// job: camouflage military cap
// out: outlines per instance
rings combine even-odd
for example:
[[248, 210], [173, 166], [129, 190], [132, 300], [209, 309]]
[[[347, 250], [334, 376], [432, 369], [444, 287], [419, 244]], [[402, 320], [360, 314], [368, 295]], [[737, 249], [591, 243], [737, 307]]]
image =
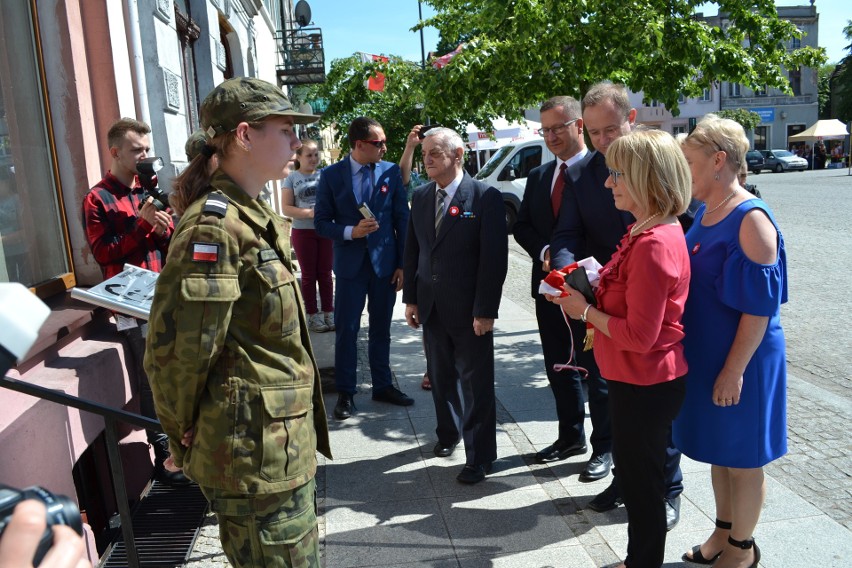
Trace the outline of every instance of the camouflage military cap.
[[192, 161], [197, 156], [201, 154], [207, 144], [208, 138], [206, 134], [203, 130], [197, 130], [192, 133], [185, 143], [185, 151], [188, 161]]
[[229, 132], [235, 129], [240, 122], [258, 121], [269, 116], [291, 116], [296, 124], [307, 124], [318, 120], [318, 116], [301, 113], [295, 110], [280, 88], [261, 79], [246, 77], [237, 77], [225, 81], [216, 87], [204, 100], [201, 106], [201, 124], [206, 133], [211, 137]]

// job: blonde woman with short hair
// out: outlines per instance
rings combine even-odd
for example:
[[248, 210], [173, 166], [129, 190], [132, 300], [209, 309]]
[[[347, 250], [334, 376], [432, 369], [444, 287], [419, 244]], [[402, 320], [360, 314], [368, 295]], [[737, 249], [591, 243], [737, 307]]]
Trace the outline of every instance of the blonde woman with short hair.
[[676, 216], [685, 212], [690, 202], [690, 172], [678, 144], [670, 134], [656, 130], [638, 130], [614, 140], [605, 155], [610, 176], [605, 184], [612, 192], [616, 208], [632, 213], [638, 221], [630, 226], [613, 257], [601, 270], [595, 303], [590, 305], [578, 291], [566, 286], [567, 296], [554, 299], [571, 318], [583, 320], [594, 327], [594, 355], [602, 375], [608, 384], [613, 443], [613, 461], [619, 473], [616, 479], [627, 511], [629, 537], [626, 557], [622, 566], [654, 567], [663, 564], [666, 537], [665, 480], [664, 469], [672, 422], [679, 410], [685, 394], [686, 360], [681, 342], [684, 335], [681, 320], [689, 285], [690, 269], [683, 231]]
[[693, 175], [693, 197], [704, 202], [686, 236], [693, 276], [684, 315], [686, 357], [690, 365], [684, 409], [675, 421], [673, 435], [676, 446], [690, 458], [710, 464], [716, 507], [716, 528], [708, 539], [683, 555], [685, 561], [725, 568], [757, 567], [761, 555], [753, 537], [765, 496], [764, 465], [786, 453], [786, 370], [784, 336], [779, 317], [780, 305], [787, 300], [785, 249], [782, 236], [768, 207], [741, 187], [737, 177], [750, 144], [741, 126], [736, 122], [708, 114], [681, 145]]

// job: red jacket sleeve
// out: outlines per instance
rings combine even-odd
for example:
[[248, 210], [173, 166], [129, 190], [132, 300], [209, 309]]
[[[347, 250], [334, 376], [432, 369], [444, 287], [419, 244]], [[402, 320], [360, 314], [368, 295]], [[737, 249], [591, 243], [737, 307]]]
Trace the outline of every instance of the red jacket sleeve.
[[102, 265], [118, 262], [140, 248], [153, 228], [149, 223], [140, 217], [135, 218], [135, 222], [128, 224], [124, 232], [115, 231], [114, 224], [110, 222], [109, 214], [101, 199], [97, 189], [93, 189], [86, 196], [83, 203], [84, 222], [87, 240], [97, 262]]

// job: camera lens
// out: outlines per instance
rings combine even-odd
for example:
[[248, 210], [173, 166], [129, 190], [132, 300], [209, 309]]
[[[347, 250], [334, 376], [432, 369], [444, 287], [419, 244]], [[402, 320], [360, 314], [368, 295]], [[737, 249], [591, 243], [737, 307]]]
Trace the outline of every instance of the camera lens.
[[51, 527], [55, 525], [65, 525], [70, 527], [79, 535], [83, 535], [82, 519], [77, 505], [70, 499], [63, 495], [56, 495], [40, 487], [32, 487], [22, 490], [17, 490], [8, 486], [0, 485], [0, 537], [11, 519], [15, 508], [20, 502], [31, 499], [40, 501], [46, 506], [46, 519], [47, 527], [43, 534], [33, 559], [33, 565], [38, 566], [53, 543]]

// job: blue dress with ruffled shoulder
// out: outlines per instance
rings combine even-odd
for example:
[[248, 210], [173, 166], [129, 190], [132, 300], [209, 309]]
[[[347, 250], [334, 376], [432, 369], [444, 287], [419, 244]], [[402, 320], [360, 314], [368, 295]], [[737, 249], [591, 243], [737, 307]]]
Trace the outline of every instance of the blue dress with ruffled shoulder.
[[[711, 226], [702, 226], [705, 207], [700, 208], [686, 237], [691, 263], [691, 283], [683, 320], [685, 335], [683, 342], [689, 369], [686, 382], [686, 398], [673, 427], [674, 443], [684, 454], [697, 461], [734, 468], [756, 468], [780, 457], [787, 452], [785, 340], [779, 317], [780, 305], [787, 301], [786, 256], [782, 234], [778, 231], [778, 247], [776, 263], [764, 266], [749, 260], [739, 245], [739, 229], [745, 215], [754, 208], [764, 211], [777, 229], [777, 223], [765, 203], [757, 198], [740, 203], [723, 221]], [[734, 406], [722, 407], [714, 405], [712, 399], [713, 386], [730, 350], [742, 313], [769, 317], [767, 330], [744, 373], [740, 403]]]

